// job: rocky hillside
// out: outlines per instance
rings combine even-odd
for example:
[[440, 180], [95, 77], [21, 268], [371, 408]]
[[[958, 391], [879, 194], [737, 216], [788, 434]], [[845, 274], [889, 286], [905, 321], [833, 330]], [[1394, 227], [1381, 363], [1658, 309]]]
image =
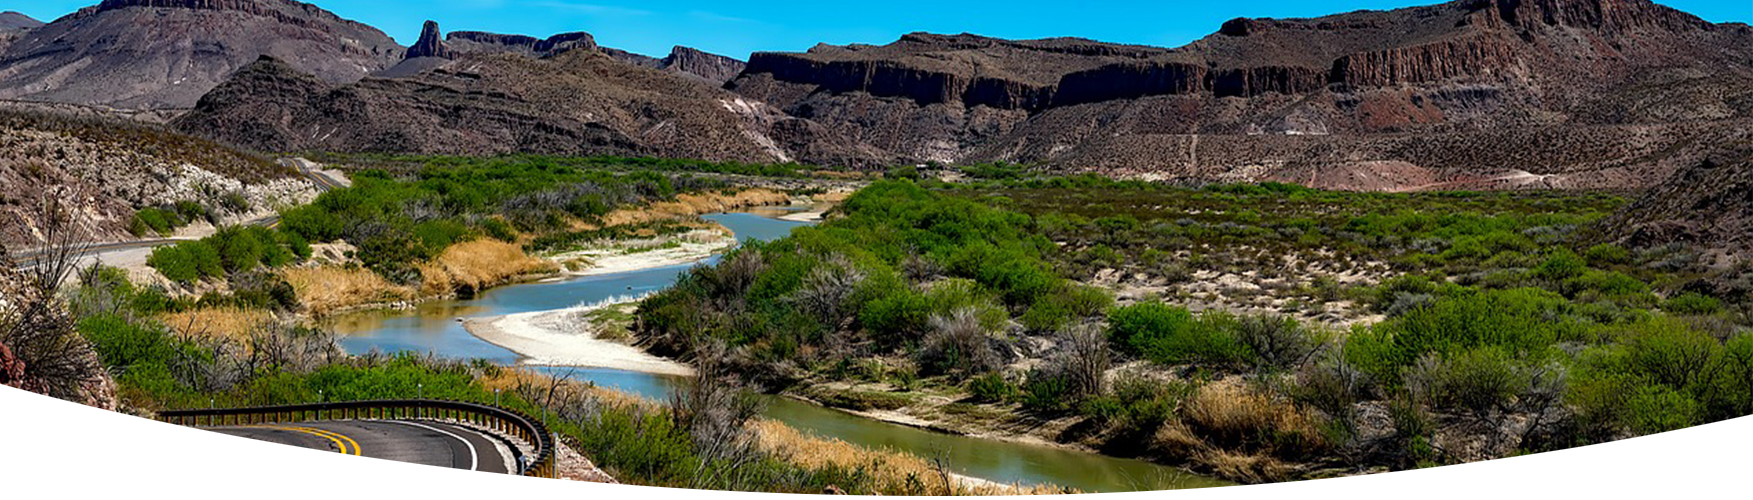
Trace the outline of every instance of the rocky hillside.
[[[313, 187], [289, 170], [256, 157], [150, 125], [87, 114], [83, 116], [31, 109], [19, 105], [0, 104], [0, 186], [0, 220], [10, 225], [39, 194], [48, 193], [72, 197], [101, 241], [131, 240], [128, 224], [137, 209], [190, 201], [210, 206], [220, 218], [237, 219], [257, 215], [280, 204], [296, 202], [315, 195]], [[32, 246], [34, 230], [0, 231], [0, 243], [15, 248]], [[234, 194], [248, 206], [229, 206], [219, 200]]]
[[43, 25], [44, 23], [21, 13], [13, 11], [0, 12], [0, 31], [35, 28]]
[[572, 50], [545, 59], [507, 52], [464, 53], [435, 68], [399, 78], [369, 78], [353, 84], [333, 85], [270, 57], [254, 63], [202, 99], [195, 109], [172, 123], [179, 129], [253, 149], [269, 151], [394, 151], [459, 154], [493, 154], [533, 151], [560, 154], [650, 155], [707, 159], [771, 162], [798, 161], [844, 164], [877, 164], [881, 154], [842, 142], [807, 121], [795, 119], [730, 93], [663, 71], [628, 64], [593, 50]]
[[909, 160], [960, 163], [1001, 160], [1147, 177], [1255, 180], [1280, 179], [1337, 188], [1394, 189], [1465, 186], [1606, 187], [1644, 185], [1707, 153], [1711, 141], [1744, 133], [1753, 104], [1753, 30], [1742, 24], [1715, 25], [1645, 0], [1462, 0], [1445, 4], [1380, 12], [1365, 11], [1311, 19], [1235, 19], [1204, 39], [1177, 49], [1110, 44], [1078, 39], [1011, 41], [968, 35], [912, 34], [886, 46], [818, 46], [805, 53], [758, 53], [728, 88]]
[[611, 48], [600, 48], [603, 52], [617, 59], [634, 64], [668, 71], [715, 86], [721, 86], [740, 74], [746, 66], [745, 62], [729, 57], [710, 53], [683, 46], [675, 46], [669, 55], [663, 58], [656, 58]]
[[3, 53], [12, 42], [24, 36], [29, 30], [40, 27], [43, 23], [20, 13], [10, 11], [0, 12], [0, 53]]
[[313, 5], [289, 0], [107, 0], [26, 32], [0, 50], [0, 98], [104, 105], [127, 108], [187, 108], [234, 71], [266, 53], [330, 82], [350, 82], [397, 62], [404, 50], [378, 29], [340, 18]]
[[1602, 223], [1600, 227], [1610, 238], [1634, 248], [1649, 248], [1677, 242], [1690, 244], [1705, 250], [1713, 256], [1716, 264], [1753, 260], [1753, 140], [1731, 145], [1739, 150], [1715, 155], [1683, 170], [1650, 190], [1625, 210]]

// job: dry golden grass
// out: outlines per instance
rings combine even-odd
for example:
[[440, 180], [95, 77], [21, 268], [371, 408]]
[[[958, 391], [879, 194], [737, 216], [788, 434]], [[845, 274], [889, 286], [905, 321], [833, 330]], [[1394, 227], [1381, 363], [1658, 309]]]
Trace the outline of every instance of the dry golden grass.
[[[804, 468], [817, 469], [828, 467], [854, 468], [863, 467], [869, 472], [877, 491], [888, 493], [913, 493], [932, 496], [957, 495], [1033, 495], [1062, 493], [1059, 488], [1043, 485], [1030, 486], [1006, 485], [953, 475], [948, 481], [926, 460], [913, 455], [885, 450], [872, 450], [838, 440], [812, 436], [773, 420], [759, 420], [750, 424], [755, 431], [760, 449]], [[927, 491], [914, 493], [910, 485], [922, 485]], [[912, 477], [918, 482], [909, 482]]]
[[459, 290], [477, 291], [529, 274], [555, 271], [554, 263], [529, 255], [517, 244], [491, 239], [478, 239], [450, 246], [434, 260], [417, 266], [422, 274], [421, 294], [428, 296], [446, 295]]
[[1228, 381], [1204, 385], [1194, 396], [1185, 415], [1186, 423], [1171, 423], [1157, 433], [1153, 445], [1167, 453], [1173, 452], [1210, 467], [1223, 477], [1253, 483], [1288, 480], [1295, 476], [1296, 466], [1282, 459], [1323, 454], [1331, 445], [1321, 431], [1318, 419], [1308, 411], [1288, 401], [1257, 392], [1238, 382]]
[[320, 316], [346, 308], [364, 305], [403, 301], [415, 298], [415, 293], [411, 288], [391, 283], [372, 271], [365, 268], [328, 267], [293, 268], [283, 271], [283, 276], [293, 288], [300, 303], [313, 314]]
[[1313, 418], [1306, 412], [1289, 402], [1258, 393], [1239, 383], [1219, 382], [1202, 386], [1192, 399], [1187, 417], [1206, 433], [1225, 441], [1244, 441], [1265, 432], [1314, 436], [1319, 437], [1320, 433]]
[[791, 202], [787, 194], [765, 189], [745, 189], [729, 195], [714, 192], [681, 194], [676, 196], [676, 200], [652, 203], [638, 208], [618, 209], [602, 217], [601, 223], [604, 227], [680, 218], [755, 206], [785, 204]]
[[235, 339], [247, 339], [250, 333], [266, 323], [274, 321], [274, 317], [271, 312], [259, 309], [247, 309], [227, 306], [206, 308], [160, 315], [160, 321], [179, 334], [195, 336], [206, 336]]
[[1295, 467], [1274, 457], [1261, 453], [1247, 453], [1213, 449], [1201, 453], [1196, 459], [1212, 468], [1219, 476], [1253, 484], [1291, 480], [1295, 477]]

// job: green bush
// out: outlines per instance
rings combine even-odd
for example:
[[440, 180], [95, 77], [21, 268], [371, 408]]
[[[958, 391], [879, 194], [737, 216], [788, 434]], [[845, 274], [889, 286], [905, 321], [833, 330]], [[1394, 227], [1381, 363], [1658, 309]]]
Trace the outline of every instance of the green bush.
[[1708, 315], [1717, 313], [1723, 310], [1723, 305], [1721, 301], [1715, 298], [1694, 292], [1686, 292], [1669, 299], [1662, 304], [1662, 309], [1672, 314], [1687, 315]]
[[1560, 296], [1539, 289], [1517, 289], [1513, 290], [1466, 290], [1351, 335], [1346, 354], [1351, 363], [1391, 385], [1398, 385], [1401, 369], [1432, 353], [1445, 356], [1480, 347], [1498, 347], [1517, 359], [1544, 356], [1558, 341], [1580, 339], [1583, 332], [1572, 316], [1572, 305]]
[[1068, 378], [1061, 374], [1037, 370], [1029, 374], [1021, 388], [1019, 398], [1024, 408], [1030, 411], [1045, 413], [1061, 412], [1071, 408], [1074, 401], [1070, 401], [1071, 383]]
[[1555, 282], [1562, 281], [1580, 276], [1588, 270], [1588, 265], [1582, 258], [1568, 249], [1561, 248], [1553, 252], [1533, 270], [1534, 275], [1539, 278]]
[[1477, 415], [1484, 415], [1508, 405], [1530, 384], [1526, 370], [1518, 369], [1517, 363], [1507, 351], [1497, 346], [1484, 346], [1446, 355], [1431, 353], [1410, 368], [1405, 376], [1407, 384], [1422, 402], [1435, 408], [1470, 411]]
[[1002, 402], [1007, 401], [1015, 397], [1018, 391], [1015, 385], [1006, 380], [1002, 374], [995, 372], [991, 372], [971, 378], [967, 384], [968, 390], [977, 402]]
[[1600, 268], [1613, 265], [1626, 264], [1631, 261], [1631, 255], [1629, 251], [1617, 245], [1611, 244], [1600, 244], [1589, 248], [1585, 253], [1589, 265]]
[[1109, 339], [1124, 351], [1164, 364], [1202, 363], [1231, 364], [1246, 361], [1250, 356], [1246, 349], [1235, 336], [1236, 319], [1226, 314], [1208, 313], [1196, 320], [1186, 309], [1150, 302], [1116, 309], [1109, 316]]

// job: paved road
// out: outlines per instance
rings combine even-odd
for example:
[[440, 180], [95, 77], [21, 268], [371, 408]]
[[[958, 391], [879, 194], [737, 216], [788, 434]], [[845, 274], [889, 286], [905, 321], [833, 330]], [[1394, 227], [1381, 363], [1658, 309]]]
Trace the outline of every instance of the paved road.
[[507, 465], [510, 459], [503, 454], [493, 438], [469, 428], [437, 422], [419, 421], [362, 420], [358, 421], [331, 421], [206, 428], [211, 431], [281, 444], [395, 461], [496, 473], [509, 473]]

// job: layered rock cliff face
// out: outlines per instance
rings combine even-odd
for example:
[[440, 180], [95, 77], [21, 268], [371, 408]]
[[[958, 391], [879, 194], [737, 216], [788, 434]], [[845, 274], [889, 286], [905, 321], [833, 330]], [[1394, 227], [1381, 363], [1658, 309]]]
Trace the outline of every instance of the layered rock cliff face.
[[675, 46], [667, 57], [660, 60], [658, 66], [660, 68], [698, 77], [716, 85], [722, 85], [743, 72], [746, 66], [745, 62], [729, 57], [710, 53], [684, 46]]
[[405, 51], [379, 30], [335, 16], [312, 5], [288, 0], [108, 0], [24, 33], [0, 51], [0, 98], [104, 105], [127, 108], [186, 108], [237, 69], [267, 53], [330, 82], [351, 82], [397, 62]]
[[523, 35], [510, 35], [471, 31], [456, 31], [446, 36], [447, 42], [463, 53], [516, 53], [534, 57], [550, 57], [573, 50], [593, 50], [597, 48], [594, 38], [589, 33], [579, 32], [558, 34], [545, 39], [540, 39]]
[[[1320, 183], [1329, 175], [1348, 178], [1382, 164], [1411, 165], [1425, 177], [1398, 183], [1363, 183], [1367, 189], [1405, 189], [1448, 185], [1629, 187], [1653, 182], [1715, 147], [1695, 138], [1731, 136], [1753, 116], [1753, 30], [1738, 24], [1715, 25], [1647, 0], [1462, 0], [1444, 4], [1387, 11], [1364, 11], [1310, 19], [1234, 19], [1204, 39], [1173, 50], [1070, 39], [1011, 41], [964, 35], [912, 34], [886, 46], [818, 46], [805, 53], [757, 53], [729, 88], [913, 161], [968, 162], [999, 160], [1145, 176], [1255, 180], [1276, 176]], [[1564, 155], [1498, 153], [1507, 144], [1574, 151]], [[1415, 150], [1434, 141], [1455, 150], [1437, 154]], [[1542, 143], [1518, 138], [1559, 136], [1577, 143]]]

